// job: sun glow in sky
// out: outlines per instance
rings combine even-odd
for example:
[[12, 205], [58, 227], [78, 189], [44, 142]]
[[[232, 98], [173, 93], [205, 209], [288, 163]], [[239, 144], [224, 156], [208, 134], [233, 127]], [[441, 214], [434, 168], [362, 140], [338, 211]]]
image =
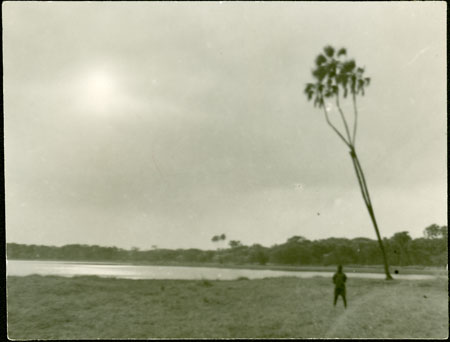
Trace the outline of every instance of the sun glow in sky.
[[101, 68], [97, 68], [88, 71], [81, 76], [78, 86], [80, 90], [78, 101], [80, 101], [80, 104], [84, 109], [97, 114], [106, 114], [113, 109], [114, 105], [116, 104], [119, 93], [119, 89], [117, 80], [113, 73]]

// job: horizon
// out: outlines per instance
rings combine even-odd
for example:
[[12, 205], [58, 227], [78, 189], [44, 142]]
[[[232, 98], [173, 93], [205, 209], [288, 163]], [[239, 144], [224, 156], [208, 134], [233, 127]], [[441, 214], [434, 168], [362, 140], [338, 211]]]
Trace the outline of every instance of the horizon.
[[[133, 245], [129, 248], [122, 248], [118, 246], [95, 244], [90, 244], [72, 243], [61, 245], [34, 244], [25, 244], [11, 241], [9, 242], [5, 242], [5, 244], [31, 245], [49, 247], [54, 247], [58, 248], [70, 245], [76, 245], [92, 247], [116, 248], [126, 250], [138, 249], [140, 251], [146, 251], [162, 249], [171, 249], [175, 250], [180, 249], [197, 249], [205, 251], [222, 249], [231, 248], [228, 243], [231, 241], [235, 241], [242, 242], [237, 239], [228, 239], [228, 237], [224, 240], [226, 243], [225, 247], [221, 247], [216, 244], [215, 249], [195, 248], [196, 247], [177, 248], [159, 247], [161, 246], [154, 245], [148, 249], [142, 249]], [[317, 239], [308, 239], [307, 237], [301, 236], [307, 241], [313, 242], [317, 241], [333, 239], [338, 239], [336, 240], [345, 239], [351, 241], [359, 239], [367, 239], [371, 241], [377, 242], [377, 240], [373, 238], [362, 237], [364, 236], [350, 238], [344, 237], [337, 237], [333, 236]], [[287, 242], [287, 240], [295, 236], [287, 237], [284, 241], [280, 243], [276, 243], [269, 245], [260, 245], [265, 248], [270, 248]], [[250, 247], [258, 243], [251, 243], [249, 244], [242, 244], [242, 246]], [[411, 233], [408, 231], [395, 232], [392, 236], [386, 237], [387, 239], [391, 238], [394, 234], [404, 232]], [[425, 238], [424, 233], [423, 236], [417, 237], [415, 238], [411, 236], [412, 240], [423, 238]]]
[[[310, 80], [315, 58], [327, 44], [346, 49], [372, 80], [364, 97], [358, 98], [359, 108], [357, 146], [382, 237], [389, 237], [400, 231], [408, 231], [412, 238], [418, 238], [430, 224], [447, 225], [447, 132], [446, 5], [438, 2], [353, 3], [281, 2], [244, 3], [84, 2], [5, 2], [3, 8], [5, 201], [6, 243], [62, 246], [69, 244], [110, 245], [125, 249], [151, 249], [151, 245], [171, 249], [213, 249], [212, 236], [223, 234], [246, 245], [259, 244], [264, 246], [283, 243], [291, 236], [302, 236], [312, 241], [335, 235], [350, 239], [358, 237], [377, 239], [346, 148], [327, 125], [322, 112], [307, 101], [303, 89]], [[345, 112], [352, 123], [352, 112]]]

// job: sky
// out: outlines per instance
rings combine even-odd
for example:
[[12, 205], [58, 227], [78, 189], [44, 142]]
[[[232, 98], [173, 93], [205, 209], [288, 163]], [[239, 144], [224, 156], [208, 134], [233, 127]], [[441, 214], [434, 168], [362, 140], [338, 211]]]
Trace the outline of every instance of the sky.
[[[359, 116], [356, 146], [367, 180], [382, 237], [389, 237], [400, 231], [408, 231], [413, 238], [422, 237], [424, 228], [432, 224], [447, 225], [446, 2], [186, 2], [3, 2], [3, 62], [6, 242], [49, 245], [82, 244], [132, 248], [217, 248], [210, 238], [219, 234], [247, 245], [257, 243], [267, 246], [282, 243], [295, 234], [311, 240], [339, 237], [377, 238], [362, 198], [347, 148], [327, 125], [322, 111], [308, 102], [302, 90], [310, 80], [315, 58], [326, 45], [345, 48], [372, 79], [365, 96], [358, 99]], [[352, 122], [352, 108], [344, 105], [348, 119]], [[332, 120], [339, 126], [339, 117], [331, 113]]]

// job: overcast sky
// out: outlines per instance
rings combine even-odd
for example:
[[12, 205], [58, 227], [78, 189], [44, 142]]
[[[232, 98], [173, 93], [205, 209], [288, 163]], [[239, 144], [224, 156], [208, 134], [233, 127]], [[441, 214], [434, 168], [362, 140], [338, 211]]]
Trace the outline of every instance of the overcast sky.
[[360, 192], [347, 148], [327, 125], [322, 112], [307, 101], [302, 89], [310, 81], [314, 58], [325, 45], [344, 46], [373, 80], [364, 97], [360, 99], [357, 145], [382, 235], [388, 237], [399, 231], [409, 231], [412, 237], [420, 237], [424, 228], [433, 223], [447, 225], [446, 6], [444, 2], [361, 3], [251, 2], [212, 3], [142, 2], [3, 2], [3, 34], [6, 236], [7, 242], [54, 245], [74, 243], [149, 249], [153, 246], [172, 248], [214, 248], [211, 237], [220, 233], [246, 244], [259, 243], [269, 247], [297, 234], [310, 239], [376, 237]]

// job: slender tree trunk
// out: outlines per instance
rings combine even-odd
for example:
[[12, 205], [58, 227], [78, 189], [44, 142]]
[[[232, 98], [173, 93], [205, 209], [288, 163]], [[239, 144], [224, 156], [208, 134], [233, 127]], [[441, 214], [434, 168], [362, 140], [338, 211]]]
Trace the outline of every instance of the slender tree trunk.
[[368, 190], [367, 184], [362, 169], [355, 151], [354, 146], [351, 146], [350, 156], [351, 155], [356, 174], [363, 198], [367, 208], [375, 230], [377, 237], [380, 249], [381, 249], [386, 277], [386, 280], [391, 280], [393, 279], [389, 271], [389, 267], [385, 250], [379, 231], [370, 197]]

